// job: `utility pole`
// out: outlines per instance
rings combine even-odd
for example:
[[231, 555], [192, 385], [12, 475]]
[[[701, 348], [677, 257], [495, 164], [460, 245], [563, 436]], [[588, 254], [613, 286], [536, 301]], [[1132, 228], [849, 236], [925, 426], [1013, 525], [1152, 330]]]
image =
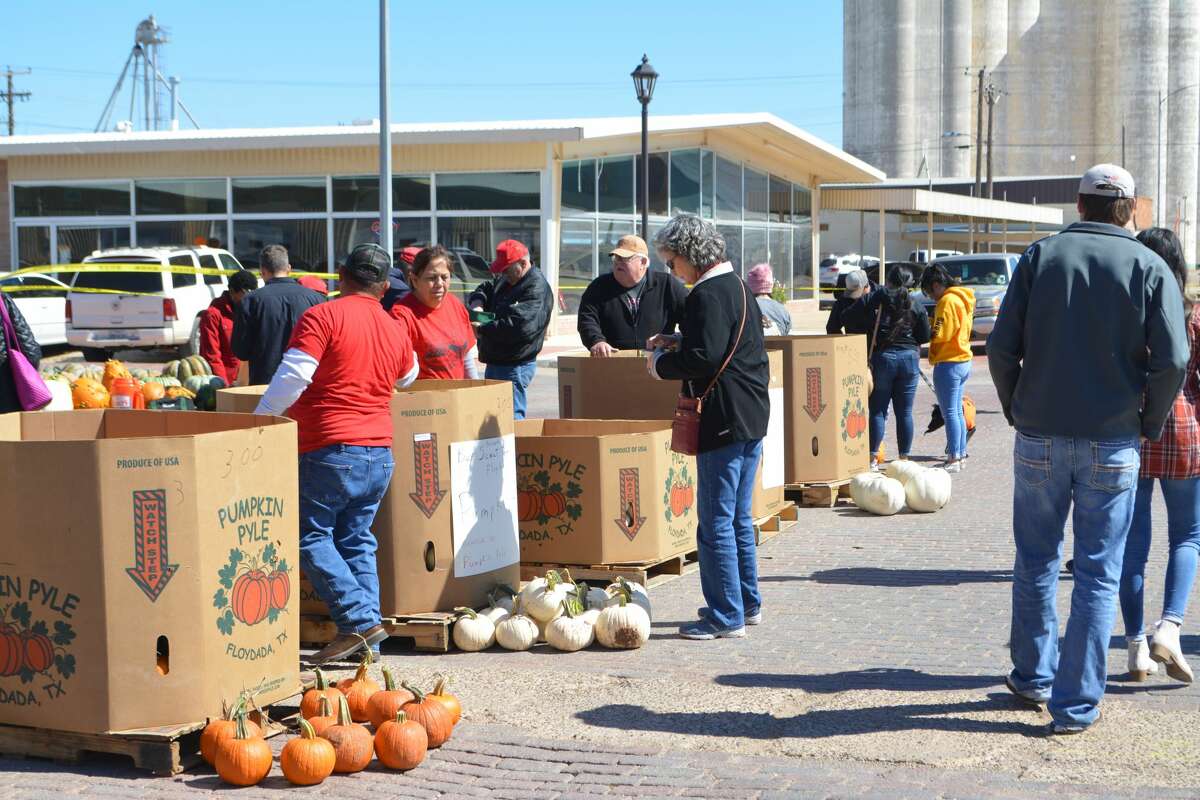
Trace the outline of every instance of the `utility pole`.
[[31, 74], [29, 69], [14, 72], [9, 65], [5, 71], [7, 90], [3, 94], [7, 107], [7, 126], [8, 136], [13, 136], [15, 127], [14, 110], [14, 100], [28, 100], [31, 96], [31, 92], [14, 92], [13, 76]]
[[993, 131], [994, 107], [1001, 93], [999, 89], [993, 84], [989, 83], [986, 89], [986, 98], [988, 109], [987, 116], [988, 120], [987, 139], [986, 145], [987, 149], [987, 195], [989, 199], [994, 199], [993, 168]]
[[975, 141], [976, 145], [975, 188], [974, 194], [977, 198], [982, 196], [981, 191], [982, 162], [983, 130], [983, 113], [985, 69], [981, 68], [978, 74], [977, 103], [977, 128]]

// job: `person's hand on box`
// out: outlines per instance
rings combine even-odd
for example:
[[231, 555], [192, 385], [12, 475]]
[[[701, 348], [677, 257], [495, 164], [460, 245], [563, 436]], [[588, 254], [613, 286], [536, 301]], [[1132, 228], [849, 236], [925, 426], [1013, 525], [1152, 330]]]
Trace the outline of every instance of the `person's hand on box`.
[[590, 353], [592, 357], [604, 358], [609, 357], [616, 353], [618, 351], [603, 340], [593, 345], [590, 349]]
[[646, 349], [652, 351], [656, 349], [668, 350], [669, 351], [678, 349], [681, 337], [677, 335], [659, 334], [648, 338]]

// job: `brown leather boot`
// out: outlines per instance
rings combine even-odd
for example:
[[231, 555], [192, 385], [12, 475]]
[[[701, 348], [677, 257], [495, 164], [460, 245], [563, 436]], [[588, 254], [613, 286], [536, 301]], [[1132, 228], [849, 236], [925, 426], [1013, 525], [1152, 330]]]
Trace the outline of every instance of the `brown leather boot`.
[[328, 662], [345, 660], [362, 649], [372, 647], [389, 637], [388, 631], [381, 625], [376, 625], [359, 633], [351, 633], [339, 634], [336, 638], [323, 648], [307, 658], [306, 662], [314, 666], [320, 666]]

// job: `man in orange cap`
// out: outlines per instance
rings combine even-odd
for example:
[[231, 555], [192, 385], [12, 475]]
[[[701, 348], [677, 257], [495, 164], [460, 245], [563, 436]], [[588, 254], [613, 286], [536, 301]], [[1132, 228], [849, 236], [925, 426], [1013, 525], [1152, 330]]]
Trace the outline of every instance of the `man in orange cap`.
[[477, 333], [480, 360], [486, 364], [485, 379], [508, 380], [513, 383], [514, 413], [516, 420], [524, 419], [526, 410], [526, 391], [536, 372], [536, 358], [542, 347], [553, 308], [553, 292], [540, 270], [532, 265], [528, 248], [519, 241], [508, 239], [498, 245], [490, 270], [495, 277], [479, 286], [469, 297], [468, 304]]

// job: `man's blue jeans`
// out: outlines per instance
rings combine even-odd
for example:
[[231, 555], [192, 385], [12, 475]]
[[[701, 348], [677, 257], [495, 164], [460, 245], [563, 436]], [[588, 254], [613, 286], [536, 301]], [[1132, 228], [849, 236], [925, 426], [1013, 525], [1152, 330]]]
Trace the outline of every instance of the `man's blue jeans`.
[[945, 424], [947, 443], [946, 455], [951, 459], [961, 459], [967, 455], [967, 430], [962, 408], [962, 403], [965, 383], [971, 373], [972, 364], [970, 360], [961, 362], [944, 362], [934, 365], [932, 381]]
[[896, 415], [897, 456], [904, 459], [910, 455], [914, 433], [914, 425], [912, 413], [919, 374], [919, 356], [917, 351], [910, 349], [894, 349], [875, 353], [871, 363], [874, 386], [868, 401], [870, 414], [869, 435], [870, 454], [876, 454], [884, 438], [889, 401]]
[[525, 420], [527, 405], [527, 389], [534, 377], [536, 370], [536, 361], [532, 361], [515, 366], [501, 365], [487, 365], [485, 371], [485, 378], [491, 380], [507, 380], [512, 382], [513, 388], [514, 418], [518, 420]]
[[326, 603], [340, 633], [359, 633], [381, 623], [379, 584], [376, 561], [377, 541], [370, 528], [393, 473], [392, 448], [333, 445], [300, 455], [299, 474], [300, 502], [300, 563], [320, 599]]
[[[1159, 480], [1167, 509], [1168, 552], [1162, 619], [1182, 623], [1197, 570], [1197, 559], [1200, 552], [1200, 477], [1175, 480]], [[1144, 633], [1143, 593], [1145, 568], [1151, 546], [1151, 504], [1155, 479], [1139, 479], [1132, 522], [1125, 548], [1120, 587], [1120, 601], [1127, 639], [1137, 638]]]
[[[1013, 525], [1016, 550], [1012, 595], [1011, 655], [1014, 668], [1009, 676], [1018, 691], [1047, 700], [1054, 722], [1066, 725], [1089, 725], [1096, 719], [1107, 676], [1107, 652], [1114, 617], [1126, 537], [1132, 516], [1140, 459], [1139, 441], [1135, 439], [1108, 442], [1017, 434], [1015, 443]], [[1068, 512], [1073, 512], [1074, 578], [1070, 613], [1060, 653], [1056, 601], [1064, 527]]]
[[697, 457], [698, 482], [697, 487], [698, 520], [697, 541], [702, 592], [709, 611], [707, 616], [719, 629], [742, 628], [746, 614], [758, 611], [761, 605], [757, 574], [757, 558], [754, 527], [751, 511], [754, 483], [762, 451], [762, 440], [736, 442], [716, 450], [700, 453]]

